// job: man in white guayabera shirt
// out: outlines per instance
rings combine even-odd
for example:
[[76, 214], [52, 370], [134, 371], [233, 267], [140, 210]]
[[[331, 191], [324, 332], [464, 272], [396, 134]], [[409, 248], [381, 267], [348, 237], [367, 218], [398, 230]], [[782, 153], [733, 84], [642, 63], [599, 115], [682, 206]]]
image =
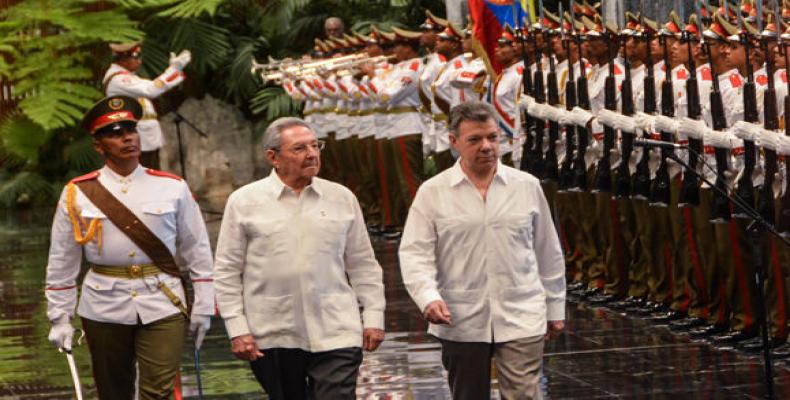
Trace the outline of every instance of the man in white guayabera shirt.
[[218, 306], [232, 343], [232, 351], [237, 358], [250, 361], [253, 372], [271, 399], [354, 399], [357, 375], [362, 358], [362, 350], [374, 351], [384, 339], [384, 297], [381, 268], [374, 256], [359, 204], [351, 191], [340, 185], [317, 177], [320, 167], [320, 151], [324, 146], [307, 123], [297, 118], [281, 118], [270, 125], [264, 137], [265, 156], [274, 169], [268, 177], [245, 186], [231, 194], [226, 206], [216, 250], [215, 278]]
[[545, 337], [557, 334], [564, 328], [565, 287], [564, 262], [558, 237], [539, 180], [529, 174], [503, 165], [499, 160], [500, 133], [493, 107], [485, 103], [473, 101], [460, 104], [451, 110], [449, 121], [450, 143], [461, 156], [455, 165], [427, 181], [420, 187], [408, 215], [399, 252], [402, 275], [408, 291], [430, 325], [428, 332], [440, 340], [442, 347], [442, 362], [447, 371], [453, 399], [485, 399], [490, 397], [491, 358], [495, 360], [500, 393], [503, 399], [527, 399], [540, 398], [538, 383]]

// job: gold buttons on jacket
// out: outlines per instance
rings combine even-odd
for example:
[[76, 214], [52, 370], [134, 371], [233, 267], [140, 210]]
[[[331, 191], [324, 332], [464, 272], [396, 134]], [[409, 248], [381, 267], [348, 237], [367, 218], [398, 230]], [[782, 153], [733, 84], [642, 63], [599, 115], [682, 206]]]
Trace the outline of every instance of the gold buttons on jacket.
[[132, 297], [136, 297], [138, 293], [136, 292], [138, 291], [133, 290], [132, 289], [131, 294]]

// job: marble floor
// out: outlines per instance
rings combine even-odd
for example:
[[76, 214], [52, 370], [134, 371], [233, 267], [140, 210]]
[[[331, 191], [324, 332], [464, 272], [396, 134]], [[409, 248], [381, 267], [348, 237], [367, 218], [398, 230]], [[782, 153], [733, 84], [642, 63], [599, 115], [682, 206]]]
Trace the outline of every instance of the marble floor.
[[[761, 360], [738, 352], [717, 350], [704, 343], [691, 342], [685, 337], [639, 319], [618, 314], [603, 308], [591, 308], [584, 304], [569, 302], [567, 306], [567, 330], [561, 337], [547, 344], [541, 383], [545, 399], [761, 399], [763, 394]], [[46, 264], [47, 228], [32, 231], [25, 226], [23, 235], [18, 232], [0, 236], [0, 399], [66, 399], [74, 397], [65, 356], [55, 351], [47, 341], [46, 304], [43, 297], [43, 269]], [[378, 259], [383, 266], [387, 301], [386, 340], [378, 351], [366, 354], [359, 376], [358, 399], [448, 399], [449, 395], [437, 342], [424, 333], [426, 326], [402, 285], [397, 263], [397, 243], [375, 239], [374, 245]], [[216, 319], [200, 354], [204, 399], [266, 399], [245, 364], [231, 356], [224, 328]], [[181, 377], [183, 398], [198, 399], [193, 352], [191, 347], [184, 352]], [[87, 350], [83, 346], [74, 351], [87, 398], [95, 398]], [[780, 361], [775, 371], [777, 399], [790, 399], [790, 369]], [[495, 384], [491, 398], [499, 398]]]

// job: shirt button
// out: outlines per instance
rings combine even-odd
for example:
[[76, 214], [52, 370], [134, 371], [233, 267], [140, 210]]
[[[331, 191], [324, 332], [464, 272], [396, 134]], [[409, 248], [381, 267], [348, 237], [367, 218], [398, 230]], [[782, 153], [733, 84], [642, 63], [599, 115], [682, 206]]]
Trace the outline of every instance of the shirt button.
[[96, 284], [94, 285], [95, 289], [99, 289], [100, 287], [100, 285], [98, 284]]
[[131, 296], [134, 297], [136, 297], [137, 296], [137, 292], [134, 290], [131, 291]]
[[131, 251], [129, 251], [128, 255], [131, 259], [132, 258], [136, 256], [136, 252], [133, 250]]

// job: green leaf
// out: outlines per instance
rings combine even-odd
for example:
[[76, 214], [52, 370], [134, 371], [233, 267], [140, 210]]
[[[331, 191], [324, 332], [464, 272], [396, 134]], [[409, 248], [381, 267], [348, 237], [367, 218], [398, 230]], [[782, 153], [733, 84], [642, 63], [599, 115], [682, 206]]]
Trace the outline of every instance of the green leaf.
[[39, 125], [33, 122], [22, 115], [17, 115], [7, 118], [0, 126], [0, 138], [4, 150], [16, 156], [25, 160], [29, 164], [36, 164], [38, 161], [38, 155], [40, 147], [46, 143], [51, 137], [52, 133], [44, 129]]
[[199, 17], [205, 13], [211, 16], [215, 14], [217, 9], [225, 0], [184, 0], [165, 10], [158, 13], [157, 15], [161, 17], [186, 18], [192, 18]]
[[102, 93], [93, 87], [75, 83], [55, 82], [40, 85], [35, 94], [25, 98], [19, 103], [19, 107], [25, 114], [31, 120], [47, 130], [71, 126], [79, 122], [83, 118], [83, 113], [102, 97]]
[[65, 146], [64, 151], [65, 158], [69, 165], [71, 170], [77, 171], [80, 175], [102, 167], [103, 160], [94, 149], [92, 137], [84, 135]]
[[14, 207], [23, 204], [39, 204], [51, 202], [54, 196], [53, 186], [39, 174], [29, 171], [24, 171], [14, 175], [11, 179], [0, 182], [0, 206], [9, 207]]

